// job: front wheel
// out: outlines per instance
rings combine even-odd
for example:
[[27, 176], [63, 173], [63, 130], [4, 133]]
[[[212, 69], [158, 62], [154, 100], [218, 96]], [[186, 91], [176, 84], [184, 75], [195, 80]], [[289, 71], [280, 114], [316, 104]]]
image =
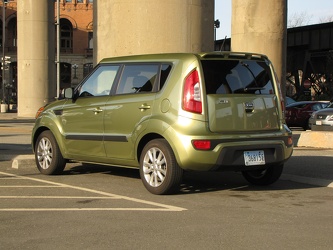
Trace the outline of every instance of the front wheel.
[[263, 170], [259, 170], [243, 171], [242, 172], [243, 177], [250, 183], [256, 185], [269, 185], [277, 181], [280, 177], [282, 173], [283, 169], [283, 164], [279, 164], [281, 165], [274, 165], [268, 168]]
[[156, 139], [149, 142], [144, 148], [141, 154], [140, 161], [140, 176], [144, 185], [149, 192], [160, 195], [165, 194], [169, 194], [175, 192], [180, 185], [182, 179], [183, 171], [179, 166], [175, 158], [175, 156], [170, 146], [165, 139]]
[[61, 173], [65, 167], [67, 161], [63, 157], [61, 153], [58, 145], [51, 131], [43, 131], [38, 137], [35, 146], [35, 159], [37, 166], [38, 170], [43, 174], [49, 175]]

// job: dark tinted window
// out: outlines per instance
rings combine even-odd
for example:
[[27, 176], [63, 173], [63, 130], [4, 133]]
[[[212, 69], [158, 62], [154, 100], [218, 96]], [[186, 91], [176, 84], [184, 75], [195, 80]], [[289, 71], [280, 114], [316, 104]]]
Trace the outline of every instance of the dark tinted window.
[[167, 64], [163, 64], [161, 67], [160, 83], [160, 89], [162, 89], [166, 81], [167, 77], [168, 77], [172, 67], [170, 66], [172, 65]]
[[274, 92], [271, 73], [268, 65], [264, 61], [244, 60], [201, 60], [203, 68], [207, 94], [221, 94], [244, 93], [267, 94], [273, 94]]

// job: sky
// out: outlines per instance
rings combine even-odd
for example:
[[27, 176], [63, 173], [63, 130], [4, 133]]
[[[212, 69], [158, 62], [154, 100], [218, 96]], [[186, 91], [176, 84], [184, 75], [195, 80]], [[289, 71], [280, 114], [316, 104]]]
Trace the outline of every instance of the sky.
[[[309, 20], [305, 21], [304, 25], [307, 25], [321, 23], [319, 19], [323, 19], [333, 17], [333, 0], [288, 0], [288, 4], [287, 9], [288, 13], [288, 19], [291, 19], [294, 15], [298, 16], [304, 13]], [[232, 0], [215, 0], [215, 20], [219, 18], [220, 24], [220, 28], [217, 29], [216, 34], [216, 39], [223, 39], [226, 35], [229, 39], [231, 35], [231, 4]], [[277, 1], [275, 0], [265, 0], [268, 1]]]

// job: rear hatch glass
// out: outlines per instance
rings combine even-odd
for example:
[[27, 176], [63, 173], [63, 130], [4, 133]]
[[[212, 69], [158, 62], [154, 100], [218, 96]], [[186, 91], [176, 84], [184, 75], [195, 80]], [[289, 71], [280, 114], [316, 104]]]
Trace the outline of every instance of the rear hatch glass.
[[208, 103], [209, 123], [210, 130], [213, 132], [240, 132], [266, 130], [277, 130], [279, 127], [279, 120], [276, 94], [270, 68], [267, 62], [262, 60], [229, 60], [201, 60], [202, 64]]

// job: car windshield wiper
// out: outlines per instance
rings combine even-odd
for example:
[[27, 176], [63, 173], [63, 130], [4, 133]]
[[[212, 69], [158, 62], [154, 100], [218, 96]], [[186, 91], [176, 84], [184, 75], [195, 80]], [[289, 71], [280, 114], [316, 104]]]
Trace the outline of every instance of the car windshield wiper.
[[[256, 78], [253, 72], [250, 68], [250, 66], [242, 61], [240, 62], [243, 67], [244, 67], [249, 71], [253, 78], [254, 82], [258, 89], [257, 90], [261, 91], [260, 87], [259, 86]], [[261, 95], [261, 92], [260, 93]]]
[[266, 88], [260, 87], [246, 87], [244, 88], [240, 88], [233, 91], [235, 93], [254, 93], [254, 92], [259, 90], [260, 91], [264, 90]]

